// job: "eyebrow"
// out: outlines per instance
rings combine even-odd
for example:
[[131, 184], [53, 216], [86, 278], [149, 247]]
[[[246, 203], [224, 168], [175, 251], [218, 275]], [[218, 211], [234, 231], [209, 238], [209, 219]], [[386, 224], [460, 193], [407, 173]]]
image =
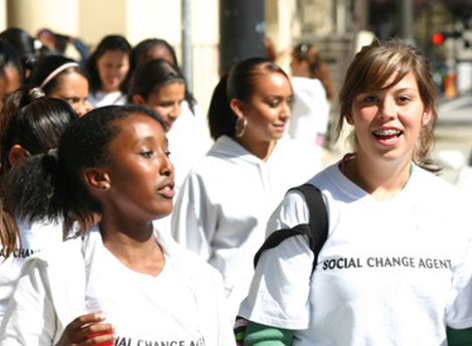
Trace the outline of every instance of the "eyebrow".
[[[139, 137], [135, 142], [137, 144], [148, 141], [157, 142], [157, 140], [155, 136], [147, 136], [143, 137]], [[164, 144], [167, 145], [169, 144], [169, 140], [168, 139], [165, 135]]]

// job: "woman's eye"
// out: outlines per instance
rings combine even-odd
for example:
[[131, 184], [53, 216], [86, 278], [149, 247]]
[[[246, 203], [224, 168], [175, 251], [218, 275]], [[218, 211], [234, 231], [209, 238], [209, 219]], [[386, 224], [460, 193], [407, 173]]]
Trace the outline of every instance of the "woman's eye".
[[399, 102], [400, 102], [404, 103], [410, 101], [411, 99], [410, 97], [406, 96], [401, 96], [398, 98]]
[[363, 100], [365, 102], [372, 103], [376, 101], [378, 99], [374, 96], [372, 95], [368, 95], [364, 97]]
[[165, 155], [168, 157], [172, 154], [170, 153], [172, 152], [168, 151], [164, 153], [166, 154]]
[[267, 101], [267, 105], [268, 103], [269, 107], [274, 108], [278, 107], [280, 105], [280, 101]]
[[66, 98], [65, 101], [70, 104], [74, 104], [79, 102], [80, 101], [76, 98]]
[[153, 156], [154, 152], [152, 151], [144, 151], [140, 153], [140, 155], [146, 158], [149, 158]]

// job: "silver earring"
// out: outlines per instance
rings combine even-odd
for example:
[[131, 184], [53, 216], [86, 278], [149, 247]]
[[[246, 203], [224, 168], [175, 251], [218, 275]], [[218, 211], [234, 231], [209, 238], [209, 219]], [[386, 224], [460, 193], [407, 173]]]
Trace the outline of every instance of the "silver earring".
[[235, 127], [235, 136], [239, 138], [243, 136], [245, 132], [247, 124], [247, 118], [243, 117], [238, 117]]
[[103, 190], [106, 190], [110, 188], [110, 183], [106, 182], [104, 182], [101, 187]]

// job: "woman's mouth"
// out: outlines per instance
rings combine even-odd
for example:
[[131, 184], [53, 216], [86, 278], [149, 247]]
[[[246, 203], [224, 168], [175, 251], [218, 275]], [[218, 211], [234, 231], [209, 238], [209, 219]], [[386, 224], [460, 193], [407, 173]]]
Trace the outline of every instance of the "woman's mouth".
[[400, 137], [403, 133], [403, 131], [395, 129], [386, 129], [384, 130], [379, 130], [371, 132], [373, 133], [373, 134], [381, 144], [386, 145], [392, 145], [397, 143]]
[[282, 124], [275, 124], [274, 127], [278, 132], [285, 132], [286, 128], [286, 124], [284, 123]]
[[174, 184], [167, 184], [162, 187], [158, 189], [158, 193], [162, 196], [166, 198], [171, 199], [175, 196], [175, 193]]

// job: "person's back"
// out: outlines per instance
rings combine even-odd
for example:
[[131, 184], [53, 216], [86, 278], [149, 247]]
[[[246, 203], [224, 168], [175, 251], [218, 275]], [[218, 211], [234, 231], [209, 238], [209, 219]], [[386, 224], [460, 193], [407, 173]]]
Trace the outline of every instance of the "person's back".
[[292, 117], [289, 126], [288, 132], [292, 138], [300, 140], [315, 146], [322, 147], [328, 130], [331, 105], [334, 97], [333, 82], [330, 76], [328, 65], [322, 61], [318, 50], [314, 45], [300, 44], [293, 49], [291, 65], [292, 73], [292, 84], [294, 92], [294, 96], [292, 104]]

